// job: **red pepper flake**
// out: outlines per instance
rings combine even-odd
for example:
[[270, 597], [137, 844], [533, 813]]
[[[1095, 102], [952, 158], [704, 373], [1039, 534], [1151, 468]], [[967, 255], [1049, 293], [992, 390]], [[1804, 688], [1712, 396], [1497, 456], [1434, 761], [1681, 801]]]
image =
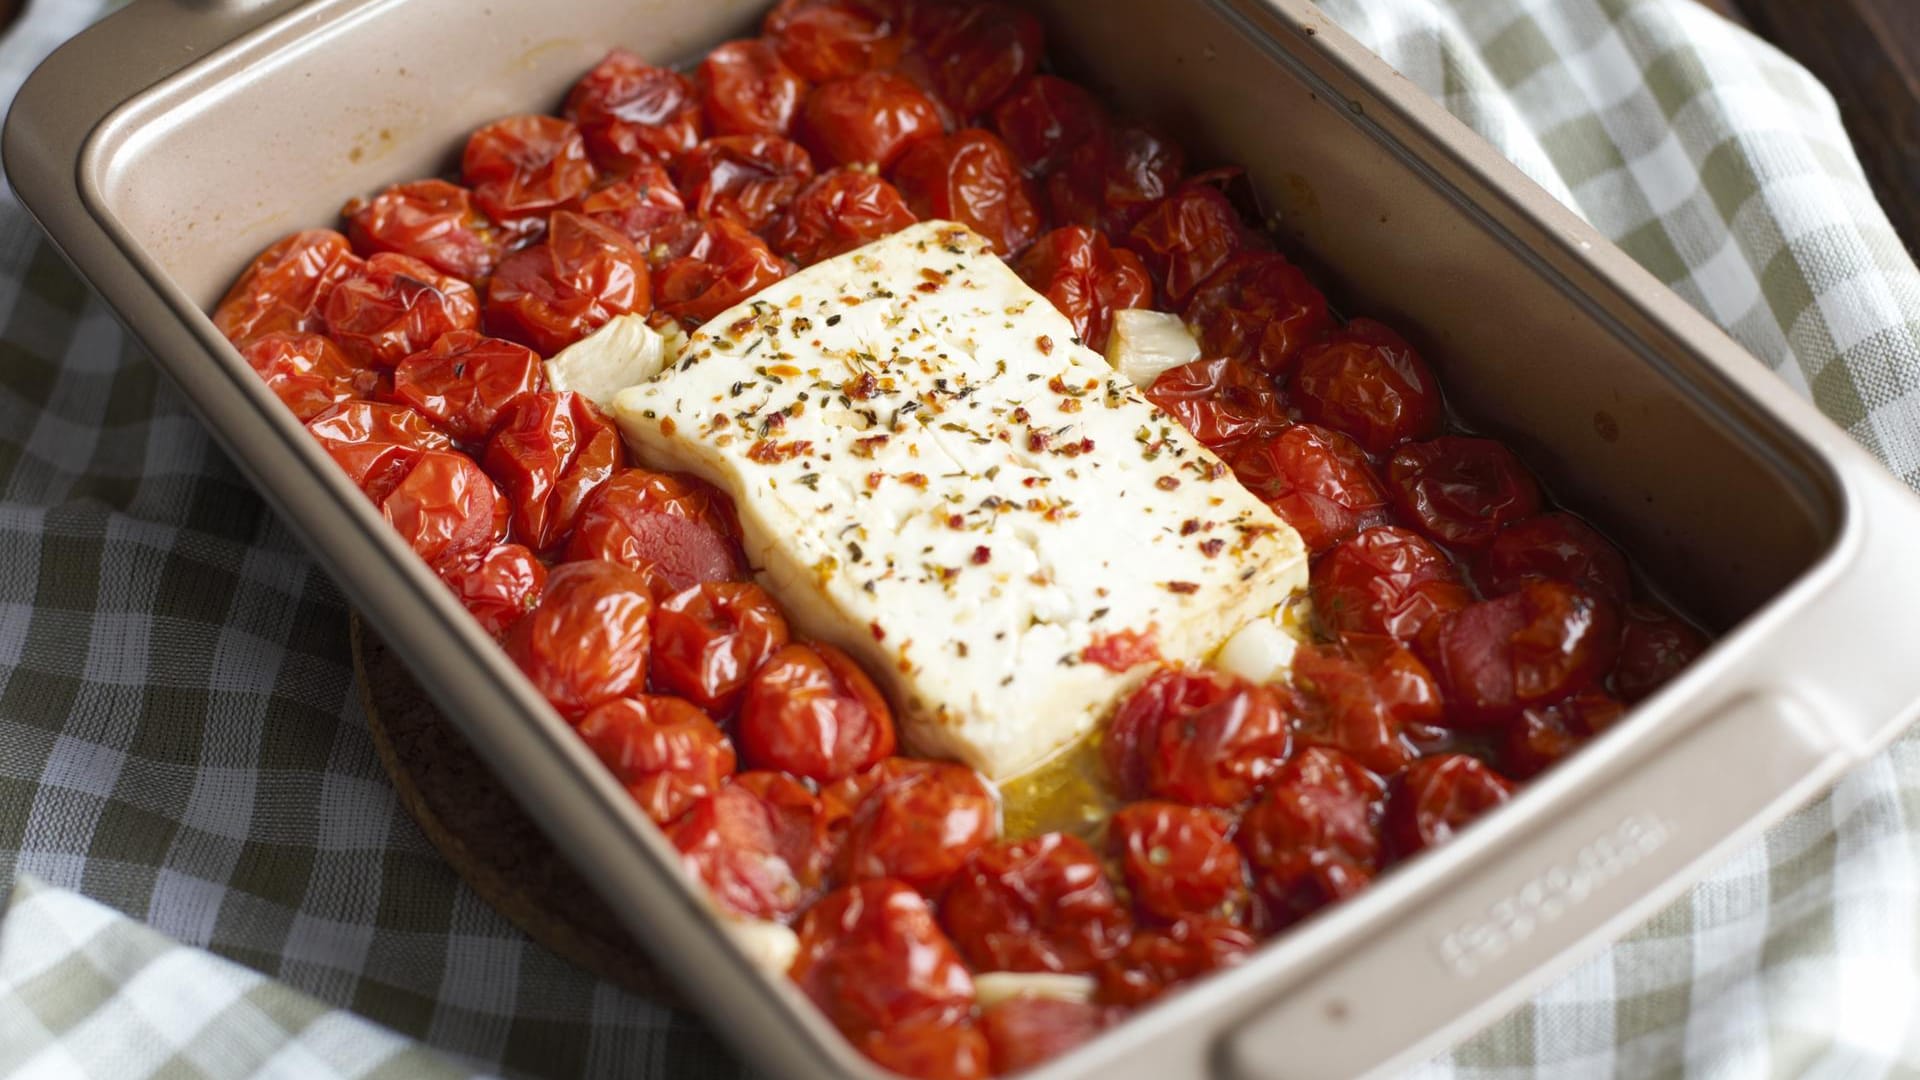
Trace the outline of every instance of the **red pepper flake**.
[[812, 442], [808, 440], [777, 441], [765, 439], [759, 439], [751, 446], [746, 455], [748, 459], [757, 463], [768, 465], [780, 463], [812, 452]]
[[754, 328], [757, 320], [755, 316], [745, 316], [730, 324], [728, 328], [729, 335], [736, 338], [743, 336]]
[[878, 449], [885, 446], [891, 439], [886, 433], [872, 436], [862, 437], [855, 440], [852, 449], [855, 456], [867, 459], [872, 459]]
[[1045, 334], [1037, 336], [1036, 345], [1043, 355], [1050, 355], [1054, 348], [1054, 343], [1050, 336]]
[[1015, 423], [1020, 424], [1026, 424], [1030, 419], [1030, 414], [1024, 406], [1017, 406], [1010, 415], [1010, 419]]
[[1029, 488], [1034, 488], [1040, 485], [1042, 478], [1037, 476], [1029, 476], [1022, 479], [1022, 486]]
[[1225, 540], [1218, 538], [1213, 538], [1203, 542], [1200, 546], [1201, 553], [1208, 558], [1216, 558], [1225, 547]]
[[924, 491], [930, 482], [925, 474], [915, 472], [903, 474], [899, 479], [910, 486]]
[[1136, 666], [1161, 660], [1156, 639], [1156, 627], [1151, 625], [1145, 631], [1126, 629], [1097, 635], [1080, 653], [1081, 662], [1096, 664], [1116, 673], [1123, 673]]
[[1156, 482], [1156, 486], [1159, 490], [1166, 491], [1173, 491], [1179, 489], [1181, 482], [1177, 477], [1169, 475], [1159, 478]]
[[947, 524], [949, 528], [956, 530], [964, 530], [966, 526], [965, 518], [961, 515], [957, 514], [952, 514], [947, 519]]
[[1073, 395], [1077, 393], [1064, 380], [1061, 376], [1056, 374], [1049, 379], [1048, 387], [1053, 393], [1064, 395]]
[[1030, 452], [1044, 452], [1049, 448], [1050, 436], [1044, 431], [1035, 430], [1028, 434], [1027, 447]]
[[875, 396], [879, 389], [878, 379], [870, 372], [864, 372], [858, 376], [851, 378], [842, 384], [841, 391], [853, 400], [867, 400]]
[[659, 429], [663, 437], [672, 437], [675, 433], [677, 429], [676, 421], [671, 417], [666, 417], [661, 419], [659, 425]]
[[866, 486], [871, 490], [876, 490], [880, 487], [885, 474], [877, 471], [867, 474], [866, 479]]
[[1189, 519], [1181, 524], [1180, 535], [1184, 537], [1192, 535], [1200, 531], [1201, 525], [1198, 519]]
[[873, 637], [876, 642], [884, 641], [886, 636], [886, 632], [877, 621], [871, 621], [869, 627], [870, 631]]
[[971, 558], [972, 563], [976, 565], [987, 565], [991, 560], [991, 551], [987, 546], [982, 545], [975, 548]]
[[1168, 591], [1181, 595], [1190, 595], [1196, 593], [1200, 587], [1197, 583], [1182, 581], [1170, 581], [1163, 584]]

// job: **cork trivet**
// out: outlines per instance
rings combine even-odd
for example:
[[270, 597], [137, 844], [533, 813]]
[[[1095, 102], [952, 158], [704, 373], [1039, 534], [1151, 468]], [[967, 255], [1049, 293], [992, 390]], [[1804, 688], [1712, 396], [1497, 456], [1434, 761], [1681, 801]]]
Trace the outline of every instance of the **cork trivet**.
[[463, 881], [487, 904], [557, 956], [637, 994], [678, 1005], [678, 996], [587, 883], [524, 812], [463, 737], [438, 711], [400, 659], [356, 613], [351, 620], [351, 642], [356, 674], [375, 749], [406, 810]]

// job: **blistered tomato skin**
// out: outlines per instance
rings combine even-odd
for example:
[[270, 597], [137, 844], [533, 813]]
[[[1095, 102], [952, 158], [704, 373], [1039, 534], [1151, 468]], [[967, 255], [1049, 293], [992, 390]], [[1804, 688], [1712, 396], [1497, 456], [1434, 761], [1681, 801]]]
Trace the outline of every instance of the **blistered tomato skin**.
[[1176, 190], [1146, 213], [1128, 232], [1124, 243], [1140, 257], [1172, 306], [1185, 305], [1195, 290], [1240, 251], [1260, 243], [1221, 188], [1242, 173], [1237, 169], [1220, 169], [1187, 179]]
[[737, 542], [738, 527], [730, 500], [722, 492], [691, 476], [622, 468], [582, 506], [565, 553], [568, 559], [597, 558], [619, 563], [642, 574], [660, 601], [703, 583], [733, 581], [746, 577], [746, 564]]
[[1444, 617], [1465, 607], [1473, 600], [1452, 563], [1441, 549], [1412, 531], [1393, 526], [1370, 528], [1343, 542], [1312, 566], [1310, 587], [1315, 616], [1334, 636], [1378, 635], [1425, 648]]
[[1124, 1018], [1125, 1010], [1109, 1005], [1026, 996], [1019, 996], [990, 1006], [982, 1013], [981, 1026], [991, 1050], [991, 1062], [994, 1073], [1003, 1075], [1034, 1067], [1077, 1047]]
[[1039, 21], [1030, 13], [1006, 3], [988, 2], [952, 8], [934, 32], [925, 36], [905, 66], [909, 73], [927, 84], [958, 119], [967, 120], [985, 113], [1035, 70], [1044, 48], [1044, 31]]
[[1297, 268], [1276, 252], [1243, 252], [1230, 258], [1195, 290], [1182, 316], [1188, 325], [1198, 329], [1202, 349], [1208, 356], [1226, 356], [1252, 364], [1273, 376], [1290, 374], [1301, 351], [1334, 328], [1324, 295]]
[[854, 1041], [861, 1052], [878, 1065], [892, 1073], [915, 1080], [975, 1080], [991, 1075], [991, 1050], [984, 1034], [971, 1018], [952, 1021], [914, 1017], [883, 1031], [873, 1031]]
[[519, 544], [500, 544], [489, 548], [464, 551], [445, 558], [435, 564], [434, 569], [486, 632], [499, 637], [536, 605], [545, 587], [548, 571], [531, 550]]
[[1251, 440], [1237, 447], [1230, 462], [1239, 481], [1297, 530], [1310, 552], [1318, 554], [1368, 526], [1384, 523], [1388, 498], [1361, 449], [1343, 434], [1301, 422], [1267, 438]]
[[1387, 836], [1396, 855], [1403, 857], [1442, 843], [1481, 815], [1509, 799], [1514, 785], [1478, 759], [1464, 754], [1445, 754], [1419, 760], [1396, 779], [1390, 794], [1386, 819]]
[[711, 581], [688, 589], [661, 602], [655, 610], [652, 680], [655, 686], [689, 700], [716, 717], [729, 718], [738, 706], [752, 675], [788, 642], [788, 626], [775, 601], [753, 583]]
[[879, 879], [855, 883], [827, 895], [811, 908], [799, 923], [800, 951], [790, 971], [790, 976], [841, 1031], [853, 1037], [890, 1030], [912, 1021], [956, 1024], [969, 1014], [974, 1004], [973, 981], [955, 948], [937, 924], [929, 903], [906, 882]]
[[948, 886], [940, 904], [941, 922], [965, 958], [976, 971], [1093, 973], [1125, 944], [1130, 927], [1097, 854], [1082, 839], [1052, 832], [1024, 841], [995, 843], [976, 851]]
[[698, 91], [690, 80], [676, 72], [649, 64], [625, 49], [615, 49], [572, 88], [565, 103], [565, 115], [578, 126], [593, 163], [604, 173], [626, 175], [653, 162], [670, 162], [694, 147], [703, 135], [704, 122]]
[[323, 412], [306, 425], [309, 432], [350, 479], [378, 504], [399, 484], [424, 452], [453, 450], [453, 441], [424, 415], [403, 405], [365, 401], [350, 401]]
[[834, 648], [820, 644], [790, 644], [769, 656], [749, 681], [734, 732], [744, 758], [755, 768], [775, 769], [823, 782], [839, 781], [893, 754], [896, 743], [891, 711], [873, 683], [848, 656]]
[[1237, 839], [1251, 867], [1256, 887], [1276, 925], [1285, 927], [1331, 903], [1352, 895], [1369, 883], [1381, 865], [1381, 783], [1355, 760], [1339, 751], [1311, 746], [1301, 752], [1280, 771], [1260, 801], [1243, 818]]
[[696, 80], [710, 131], [715, 135], [788, 135], [806, 94], [807, 82], [783, 62], [774, 43], [764, 38], [727, 42], [709, 53], [697, 69]]
[[1246, 960], [1259, 943], [1247, 928], [1224, 920], [1186, 917], [1163, 927], [1138, 929], [1124, 950], [1101, 970], [1098, 995], [1104, 1003], [1132, 1007], [1144, 1005], [1208, 973]]
[[217, 329], [239, 348], [270, 333], [317, 333], [325, 328], [324, 312], [328, 298], [337, 282], [357, 272], [362, 261], [354, 255], [347, 238], [332, 230], [308, 230], [286, 236], [255, 258], [217, 306], [212, 318]]
[[971, 228], [989, 240], [998, 254], [1011, 257], [1025, 250], [1039, 235], [1044, 221], [1026, 179], [1006, 146], [993, 133], [975, 128], [915, 141], [899, 155], [890, 176], [916, 216], [923, 220], [951, 220]]
[[1090, 92], [1070, 81], [1050, 75], [1036, 75], [1020, 84], [992, 110], [992, 126], [1030, 176], [1045, 176], [1060, 166], [1076, 146], [1105, 137], [1112, 124], [1106, 110]]
[[1190, 915], [1244, 924], [1253, 913], [1244, 860], [1229, 838], [1229, 820], [1216, 811], [1166, 802], [1145, 801], [1130, 804], [1117, 811], [1108, 823], [1108, 845], [1117, 857], [1133, 903], [1145, 916], [1170, 922]]
[[895, 66], [907, 44], [903, 6], [893, 0], [784, 0], [767, 15], [762, 27], [766, 36], [774, 41], [782, 60], [802, 77], [816, 84]]
[[514, 625], [506, 640], [507, 653], [559, 713], [574, 721], [602, 702], [644, 692], [650, 651], [652, 602], [643, 581], [629, 570], [607, 562], [590, 561], [565, 564], [551, 571], [544, 595], [533, 611]]
[[488, 217], [517, 237], [531, 237], [545, 227], [550, 213], [569, 204], [592, 188], [597, 176], [579, 128], [567, 120], [543, 115], [523, 115], [503, 119], [476, 130], [469, 139], [462, 156], [462, 180], [472, 190], [474, 202]]
[[680, 191], [694, 213], [702, 219], [727, 219], [756, 232], [768, 226], [815, 176], [813, 162], [805, 150], [787, 139], [765, 135], [718, 136], [702, 143], [682, 159], [677, 174]]
[[1538, 514], [1543, 500], [1536, 481], [1506, 446], [1494, 440], [1462, 436], [1443, 436], [1401, 446], [1387, 463], [1387, 482], [1397, 510], [1421, 531], [1439, 542], [1471, 550], [1486, 547], [1507, 524]]
[[667, 829], [667, 837], [680, 853], [681, 863], [689, 874], [705, 884], [715, 903], [727, 912], [750, 918], [784, 921], [798, 913], [811, 894], [782, 850], [782, 820], [772, 805], [750, 788], [734, 782], [697, 801]]
[[342, 209], [355, 250], [363, 255], [391, 252], [412, 256], [446, 274], [474, 283], [488, 277], [504, 250], [505, 239], [473, 202], [469, 190], [442, 180], [430, 179], [391, 186], [369, 201], [354, 199]]
[[431, 563], [471, 550], [491, 546], [507, 539], [508, 503], [482, 469], [467, 455], [454, 451], [427, 451], [418, 460], [380, 504], [384, 518], [421, 558]]
[[783, 772], [747, 771], [735, 775], [731, 786], [751, 792], [771, 811], [774, 834], [774, 851], [785, 861], [811, 899], [827, 880], [839, 848], [841, 827], [845, 820], [844, 808], [815, 793], [806, 783]]
[[1162, 373], [1144, 394], [1150, 402], [1171, 416], [1213, 452], [1229, 459], [1246, 442], [1279, 433], [1289, 425], [1285, 400], [1272, 379], [1248, 363], [1226, 358], [1197, 360]]
[[1448, 704], [1446, 721], [1450, 726], [1472, 728], [1495, 725], [1526, 708], [1551, 704], [1597, 684], [1614, 662], [1621, 634], [1619, 617], [1612, 603], [1560, 582], [1533, 581], [1514, 593], [1468, 606], [1450, 617], [1439, 631], [1435, 647], [1438, 658], [1436, 670]]
[[1267, 687], [1256, 686], [1220, 672], [1168, 668], [1154, 673], [1122, 702], [1106, 732], [1102, 750], [1117, 790], [1126, 798], [1154, 797], [1197, 805], [1233, 808], [1250, 801], [1287, 759], [1290, 747], [1288, 712], [1281, 698]]
[[758, 237], [734, 221], [722, 219], [705, 222], [685, 251], [664, 264], [657, 275], [659, 309], [692, 329], [789, 274], [792, 268]]
[[588, 712], [576, 726], [576, 732], [651, 819], [660, 824], [670, 823], [691, 808], [695, 801], [717, 793], [735, 767], [735, 752], [723, 732], [698, 708], [677, 698], [640, 696], [612, 700]]
[[1293, 659], [1291, 678], [1302, 708], [1298, 737], [1304, 745], [1325, 746], [1342, 751], [1376, 774], [1389, 775], [1405, 767], [1414, 756], [1406, 735], [1407, 729], [1437, 725], [1443, 718], [1442, 696], [1431, 672], [1413, 653], [1385, 638], [1348, 647], [1310, 644], [1301, 647]]
[[687, 207], [664, 166], [650, 157], [638, 161], [621, 177], [590, 192], [571, 206], [574, 211], [612, 230], [630, 241], [640, 253], [646, 254], [681, 231], [687, 218]]
[[1117, 242], [1124, 239], [1134, 226], [1177, 186], [1185, 170], [1185, 153], [1178, 145], [1145, 128], [1130, 124], [1112, 129], [1070, 150], [1062, 166], [1046, 179], [1046, 192], [1055, 222], [1095, 228]]
[[819, 85], [809, 94], [799, 127], [803, 143], [826, 164], [870, 164], [885, 170], [909, 144], [920, 139], [943, 134], [945, 130], [937, 106], [914, 82], [892, 72], [869, 72]]
[[515, 341], [548, 358], [592, 333], [619, 314], [650, 312], [652, 305], [650, 274], [645, 257], [625, 236], [593, 219], [568, 211], [552, 214], [545, 241], [512, 254], [501, 263], [487, 289], [486, 326], [488, 333]]
[[1502, 726], [1499, 759], [1501, 770], [1507, 775], [1523, 781], [1537, 775], [1569, 755], [1588, 739], [1617, 723], [1624, 714], [1626, 705], [1600, 690], [1581, 693], [1553, 705], [1528, 708]]
[[1642, 700], [1667, 683], [1706, 649], [1706, 640], [1700, 632], [1670, 613], [1653, 606], [1633, 605], [1627, 611], [1618, 659], [1611, 676], [1613, 691], [1630, 704]]
[[522, 345], [468, 331], [457, 331], [440, 336], [429, 349], [406, 358], [394, 370], [392, 397], [421, 412], [462, 443], [484, 442], [502, 411], [523, 396], [544, 389], [544, 376], [540, 357]]
[[914, 224], [917, 220], [896, 187], [865, 170], [843, 168], [824, 173], [804, 188], [766, 234], [766, 241], [779, 253], [804, 267], [843, 254]]
[[1403, 442], [1431, 437], [1439, 432], [1445, 414], [1439, 384], [1427, 364], [1407, 342], [1385, 325], [1368, 319], [1354, 319], [1322, 342], [1303, 349], [1292, 386], [1292, 396], [1305, 418], [1346, 434], [1372, 455], [1385, 455]]
[[1096, 352], [1104, 352], [1112, 326], [1114, 311], [1149, 306], [1153, 285], [1137, 257], [1127, 250], [1112, 247], [1104, 236], [1082, 226], [1067, 226], [1045, 234], [1021, 256], [1016, 266], [1019, 275], [1072, 322], [1079, 341]]
[[482, 460], [485, 468], [512, 500], [515, 538], [540, 552], [549, 552], [567, 541], [583, 504], [605, 485], [622, 463], [624, 452], [612, 422], [585, 398], [574, 392], [544, 392], [522, 396], [502, 414]]
[[336, 405], [358, 398], [374, 387], [375, 377], [371, 371], [355, 367], [329, 339], [313, 333], [278, 332], [258, 337], [240, 350], [243, 358], [295, 417], [305, 423]]
[[427, 348], [444, 333], [476, 329], [479, 324], [479, 299], [472, 286], [409, 256], [382, 252], [367, 259], [358, 270], [331, 288], [325, 308], [326, 333], [352, 361], [363, 366], [394, 367], [408, 356]]
[[937, 895], [973, 851], [992, 841], [998, 830], [998, 806], [992, 794], [974, 771], [952, 763], [897, 759], [900, 764], [860, 800], [848, 824], [840, 859], [841, 878], [852, 881], [888, 877], [903, 881], [929, 895]]
[[1531, 580], [1553, 580], [1573, 585], [1616, 602], [1624, 602], [1632, 595], [1632, 575], [1624, 555], [1596, 531], [1571, 514], [1552, 512], [1517, 521], [1503, 529], [1487, 548], [1475, 576], [1486, 595], [1501, 595], [1515, 591]]

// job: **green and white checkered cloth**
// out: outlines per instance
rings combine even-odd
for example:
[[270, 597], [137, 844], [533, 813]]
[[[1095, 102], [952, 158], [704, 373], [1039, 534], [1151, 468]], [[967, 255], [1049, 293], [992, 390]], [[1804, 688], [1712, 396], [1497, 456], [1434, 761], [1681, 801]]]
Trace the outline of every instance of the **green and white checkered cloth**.
[[[0, 932], [0, 1073], [225, 1076], [257, 1072], [357, 1075], [458, 1066], [534, 1075], [633, 1074], [700, 1078], [742, 1074], [699, 1021], [596, 981], [531, 944], [459, 883], [407, 819], [380, 772], [351, 683], [343, 600], [218, 453], [143, 357], [8, 200], [0, 200], [0, 882], [15, 886]], [[1325, 9], [1738, 338], [1908, 479], [1920, 485], [1920, 277], [1871, 197], [1827, 93], [1782, 55], [1685, 0], [1325, 0]], [[1907, 738], [1734, 859], [1650, 923], [1419, 1074], [1424, 1078], [1920, 1074], [1920, 739]], [[0, 94], [8, 94], [33, 59], [99, 9], [84, 0], [38, 0], [0, 46]], [[325, 1007], [351, 1012], [445, 1055], [439, 1059]], [[81, 895], [157, 930], [120, 922]]]

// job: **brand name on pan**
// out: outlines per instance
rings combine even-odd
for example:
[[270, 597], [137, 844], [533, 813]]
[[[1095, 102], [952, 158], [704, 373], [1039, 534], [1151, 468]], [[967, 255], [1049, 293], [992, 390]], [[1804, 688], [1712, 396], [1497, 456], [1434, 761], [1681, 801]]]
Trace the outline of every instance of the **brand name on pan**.
[[1564, 859], [1549, 866], [1512, 893], [1490, 905], [1481, 916], [1464, 923], [1438, 940], [1436, 947], [1442, 962], [1455, 976], [1468, 979], [1564, 915], [1606, 883], [1617, 878], [1664, 845], [1671, 834], [1667, 823], [1653, 813], [1641, 812], [1629, 816]]

